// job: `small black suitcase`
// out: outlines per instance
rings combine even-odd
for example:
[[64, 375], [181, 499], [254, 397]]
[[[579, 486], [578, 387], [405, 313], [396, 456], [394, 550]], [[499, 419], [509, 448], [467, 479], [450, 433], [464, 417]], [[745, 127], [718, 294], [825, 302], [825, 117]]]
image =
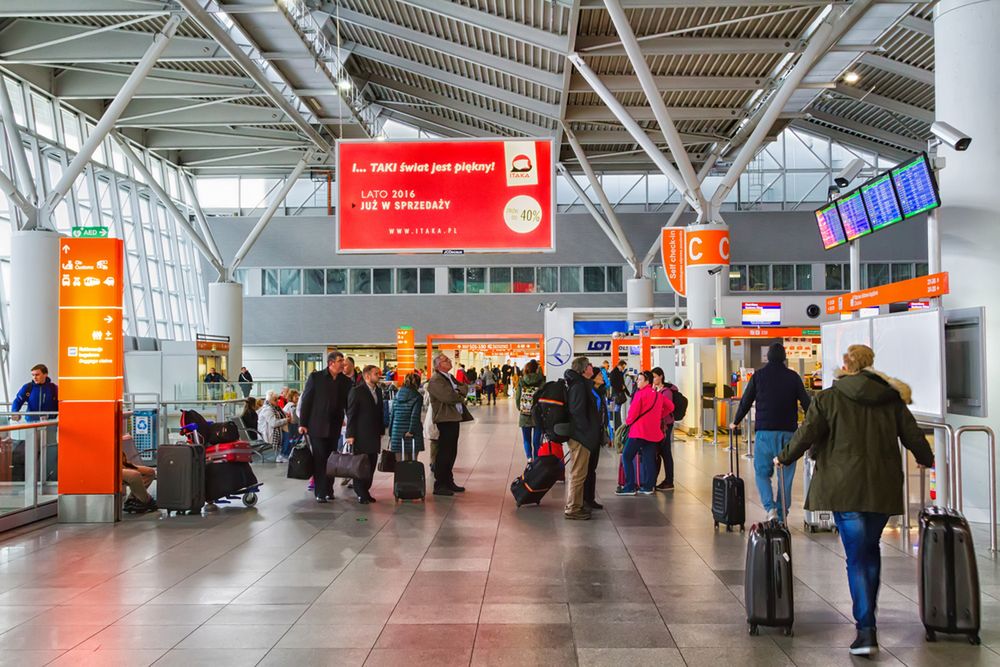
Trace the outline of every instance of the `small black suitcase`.
[[734, 526], [740, 526], [741, 532], [745, 530], [745, 493], [744, 482], [739, 476], [739, 456], [738, 449], [734, 441], [734, 433], [729, 434], [730, 453], [730, 473], [713, 476], [712, 501], [712, 512], [716, 529], [720, 524], [725, 525], [727, 532]]
[[157, 451], [157, 504], [160, 509], [171, 511], [199, 513], [205, 503], [205, 459], [204, 446], [197, 444], [161, 445]]
[[936, 641], [936, 632], [967, 635], [971, 644], [980, 644], [981, 608], [981, 596], [976, 558], [969, 524], [960, 512], [940, 507], [928, 507], [921, 511], [919, 518], [920, 533], [919, 552], [920, 573], [919, 588], [919, 606], [928, 641]]
[[[416, 450], [415, 439], [410, 439], [413, 443], [413, 460], [398, 460], [395, 465], [393, 484], [393, 491], [396, 501], [409, 500], [421, 500], [425, 499], [426, 479], [424, 464], [416, 459]], [[405, 437], [401, 444], [405, 455]]]
[[[786, 635], [791, 636], [794, 622], [793, 576], [791, 550], [791, 537], [787, 525], [776, 519], [752, 525], [749, 533], [745, 569], [745, 604], [749, 634], [758, 635], [758, 626], [783, 627]], [[787, 504], [784, 495], [783, 468], [778, 467], [779, 495], [787, 518]]]
[[513, 481], [511, 485], [511, 492], [515, 500], [517, 507], [530, 503], [538, 505], [546, 494], [558, 480], [562, 469], [562, 462], [558, 456], [541, 456], [535, 460], [529, 462], [523, 474]]

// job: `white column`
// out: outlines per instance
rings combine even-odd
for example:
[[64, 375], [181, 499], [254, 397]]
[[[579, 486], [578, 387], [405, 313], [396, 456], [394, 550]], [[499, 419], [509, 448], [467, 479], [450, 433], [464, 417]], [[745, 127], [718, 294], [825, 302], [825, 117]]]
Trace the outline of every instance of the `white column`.
[[228, 380], [234, 380], [239, 372], [242, 362], [243, 332], [243, 284], [228, 282], [224, 283], [217, 282], [209, 284], [208, 302], [209, 306], [209, 333], [214, 335], [229, 336], [230, 346], [228, 357]]
[[10, 344], [10, 372], [12, 393], [30, 378], [30, 368], [40, 362], [47, 366], [54, 381], [58, 378], [59, 280], [59, 234], [50, 230], [14, 231], [12, 236], [9, 340]]
[[[1000, 130], [993, 112], [1000, 104], [1000, 73], [996, 66], [995, 40], [1000, 28], [1000, 3], [969, 0], [941, 0], [935, 11], [935, 72], [936, 118], [954, 126], [973, 138], [967, 152], [956, 152], [942, 145], [938, 153], [946, 159], [946, 166], [939, 174], [942, 203], [940, 214], [942, 269], [949, 272], [951, 294], [944, 298], [945, 308], [986, 306], [986, 366], [988, 419], [948, 418], [953, 425], [975, 423], [996, 426], [1000, 410], [1000, 298], [993, 276], [997, 265], [996, 248], [1000, 247], [1000, 227], [997, 223], [995, 196], [995, 175], [1000, 169]], [[981, 435], [968, 435], [963, 455], [965, 510], [971, 520], [985, 520], [988, 502], [985, 445]]]
[[[697, 264], [693, 265], [689, 263], [686, 269], [687, 293], [687, 317], [691, 320], [693, 328], [707, 328], [711, 326], [712, 319], [715, 315], [716, 284], [715, 277], [708, 272], [715, 269], [718, 265]], [[728, 226], [724, 224], [696, 224], [688, 227], [689, 231], [727, 230]]]
[[646, 278], [636, 278], [626, 280], [626, 297], [627, 319], [630, 326], [636, 323], [644, 323], [653, 317], [652, 313], [645, 311], [637, 311], [632, 309], [648, 309], [654, 307], [654, 285], [653, 280]]

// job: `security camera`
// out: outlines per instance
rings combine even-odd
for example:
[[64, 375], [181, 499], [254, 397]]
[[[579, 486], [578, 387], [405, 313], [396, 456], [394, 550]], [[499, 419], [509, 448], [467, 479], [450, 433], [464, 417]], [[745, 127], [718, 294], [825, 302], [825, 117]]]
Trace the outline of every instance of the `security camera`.
[[946, 122], [940, 121], [934, 121], [930, 127], [931, 132], [941, 141], [945, 143], [958, 152], [967, 150], [972, 140], [969, 136], [963, 133]]
[[547, 307], [550, 312], [555, 310], [558, 306], [557, 302], [552, 302], [548, 304], [547, 303]]
[[721, 272], [724, 267], [720, 266], [715, 268], [708, 271], [708, 275], [714, 276]]
[[860, 175], [865, 166], [865, 161], [860, 158], [855, 158], [844, 167], [837, 175], [834, 179], [835, 184], [840, 188], [845, 188]]

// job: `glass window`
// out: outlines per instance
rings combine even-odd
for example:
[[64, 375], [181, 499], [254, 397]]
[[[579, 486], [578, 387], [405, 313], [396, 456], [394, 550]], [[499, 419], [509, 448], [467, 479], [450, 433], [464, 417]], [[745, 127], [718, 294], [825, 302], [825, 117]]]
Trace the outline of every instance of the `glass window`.
[[554, 293], [558, 292], [558, 276], [559, 272], [558, 267], [538, 267], [537, 272], [537, 280], [536, 287], [538, 292], [543, 293]]
[[401, 294], [418, 294], [418, 269], [414, 268], [400, 268], [396, 270], [396, 293]]
[[491, 267], [489, 271], [490, 293], [511, 293], [511, 267]]
[[915, 276], [920, 277], [928, 275], [929, 268], [927, 263], [921, 262], [915, 263]]
[[347, 269], [326, 269], [326, 294], [331, 295], [347, 294]]
[[891, 276], [892, 282], [907, 280], [914, 278], [912, 263], [895, 263], [891, 265]]
[[278, 286], [278, 269], [264, 269], [262, 274], [263, 282], [263, 295], [276, 295], [279, 293]]
[[729, 271], [730, 287], [730, 291], [737, 292], [747, 291], [747, 265], [731, 265]]
[[886, 263], [872, 263], [866, 265], [867, 281], [867, 287], [874, 287], [890, 283], [890, 276], [889, 265]]
[[52, 105], [50, 101], [36, 94], [32, 93], [31, 98], [35, 122], [35, 129], [39, 135], [55, 140], [56, 134]]
[[371, 279], [371, 269], [350, 269], [351, 285], [351, 294], [370, 294], [372, 290]]
[[421, 268], [419, 271], [419, 292], [422, 294], [434, 294], [436, 290], [435, 269], [433, 268]]
[[451, 294], [460, 294], [465, 292], [465, 270], [462, 268], [448, 268], [448, 285], [449, 287], [448, 292]]
[[280, 269], [280, 295], [297, 295], [301, 294], [301, 272], [297, 269]]
[[604, 292], [606, 288], [605, 281], [605, 271], [604, 267], [589, 267], [583, 267], [583, 284], [585, 292]]
[[843, 284], [844, 280], [843, 271], [843, 265], [837, 264], [827, 264], [825, 267], [825, 289], [832, 291], [840, 291], [844, 289]]
[[654, 293], [670, 293], [673, 291], [668, 282], [665, 271], [664, 266], [651, 267], [654, 271]]
[[309, 269], [303, 269], [303, 294], [312, 295], [320, 295], [324, 294], [325, 283], [324, 270], [320, 269], [311, 268]]
[[748, 282], [750, 291], [766, 291], [770, 289], [770, 265], [749, 265], [749, 278]]
[[79, 117], [75, 114], [62, 109], [61, 114], [63, 125], [64, 140], [67, 147], [74, 152], [78, 152], [81, 145]]
[[794, 265], [788, 264], [777, 264], [772, 266], [773, 289], [776, 291], [790, 291], [795, 289], [794, 276]]
[[560, 267], [560, 292], [566, 293], [571, 292], [581, 292], [581, 278], [580, 273], [581, 267], [578, 266]]
[[372, 282], [374, 294], [392, 294], [393, 290], [392, 279], [392, 269], [384, 268], [372, 270]]
[[513, 293], [531, 293], [535, 292], [535, 271], [534, 267], [513, 267]]
[[607, 269], [607, 292], [623, 292], [623, 266], [609, 266]]
[[475, 294], [485, 293], [486, 289], [486, 268], [466, 268], [466, 293]]
[[812, 277], [811, 273], [812, 269], [812, 264], [798, 264], [796, 267], [796, 289], [800, 291], [812, 291]]

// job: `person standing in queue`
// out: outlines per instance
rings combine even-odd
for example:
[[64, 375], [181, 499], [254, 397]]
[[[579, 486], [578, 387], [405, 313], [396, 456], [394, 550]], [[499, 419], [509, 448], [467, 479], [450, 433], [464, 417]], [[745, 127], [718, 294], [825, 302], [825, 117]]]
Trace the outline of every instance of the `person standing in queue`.
[[343, 376], [344, 354], [338, 351], [328, 353], [326, 369], [315, 371], [309, 375], [300, 399], [299, 409], [300, 419], [299, 433], [310, 437], [315, 467], [314, 493], [317, 502], [324, 503], [333, 498], [330, 480], [326, 474], [327, 461], [339, 438], [347, 407], [348, 395], [352, 387], [350, 380]]
[[[603, 374], [597, 370], [593, 374], [593, 398], [597, 407], [600, 429], [600, 445], [610, 443], [611, 437], [604, 425], [608, 423], [608, 409], [606, 387]], [[583, 503], [585, 510], [603, 510], [603, 505], [596, 500], [596, 472], [599, 462], [601, 445], [590, 452], [587, 475], [584, 483], [583, 498]]]
[[239, 385], [245, 398], [249, 397], [252, 387], [253, 379], [252, 375], [245, 366], [241, 368], [238, 378]]
[[570, 438], [567, 443], [571, 456], [570, 466], [567, 472], [565, 518], [571, 520], [589, 520], [592, 512], [584, 507], [584, 488], [589, 469], [589, 461], [603, 442], [603, 428], [593, 394], [594, 388], [593, 378], [594, 370], [588, 358], [584, 356], [573, 358], [570, 369], [564, 372], [564, 377], [568, 386], [568, 408], [570, 423]]
[[621, 410], [628, 397], [628, 392], [626, 388], [625, 381], [624, 372], [627, 366], [626, 361], [620, 361], [609, 374], [611, 393], [612, 408], [614, 421], [614, 430], [617, 430], [621, 423]]
[[545, 377], [539, 371], [539, 363], [533, 359], [525, 365], [524, 374], [517, 388], [515, 395], [515, 402], [518, 407], [519, 417], [519, 426], [521, 430], [525, 455], [529, 461], [534, 460], [537, 456], [542, 437], [542, 429], [535, 425], [531, 412], [534, 394], [545, 384]]
[[[654, 495], [657, 471], [656, 460], [658, 446], [664, 437], [662, 426], [664, 412], [672, 412], [674, 407], [671, 399], [653, 388], [654, 377], [652, 371], [643, 371], [636, 378], [637, 388], [627, 414], [626, 422], [629, 426], [629, 436], [622, 453], [622, 464], [626, 484], [615, 492], [618, 496]], [[640, 456], [640, 479], [636, 480], [635, 459]]]
[[928, 468], [934, 466], [934, 453], [907, 405], [911, 402], [911, 388], [903, 382], [874, 371], [874, 352], [866, 345], [850, 345], [843, 359], [844, 365], [832, 387], [817, 394], [801, 425], [787, 444], [772, 460], [777, 466], [789, 466], [811, 449], [817, 463], [815, 475], [809, 487], [805, 504], [807, 510], [831, 510], [846, 554], [847, 574], [857, 632], [856, 639], [849, 649], [850, 654], [871, 656], [877, 653], [876, 608], [881, 569], [880, 538], [890, 516], [903, 514], [903, 466], [899, 443], [913, 454], [918, 464]]
[[662, 429], [665, 437], [658, 443], [657, 454], [657, 465], [653, 480], [658, 479], [661, 463], [664, 470], [664, 480], [656, 485], [656, 489], [662, 491], [670, 491], [674, 489], [674, 463], [672, 453], [672, 442], [674, 423], [674, 407], [676, 407], [676, 397], [677, 387], [666, 381], [663, 369], [655, 366], [652, 370], [654, 379], [653, 386], [656, 391], [661, 393], [671, 401], [672, 407], [670, 411], [664, 411], [662, 415]]
[[453, 468], [456, 459], [461, 422], [474, 420], [465, 402], [468, 391], [467, 385], [458, 382], [450, 373], [452, 362], [446, 354], [438, 354], [434, 361], [435, 372], [428, 382], [427, 388], [431, 401], [431, 409], [434, 423], [438, 431], [438, 450], [434, 463], [434, 495], [450, 496], [465, 491], [464, 487], [457, 485], [454, 480]]
[[368, 365], [362, 371], [363, 383], [354, 387], [348, 394], [346, 445], [350, 446], [354, 454], [366, 455], [369, 460], [371, 473], [367, 479], [354, 479], [353, 488], [361, 505], [376, 502], [370, 493], [379, 453], [381, 449], [381, 438], [385, 433], [384, 410], [384, 398], [379, 384], [380, 372], [376, 366]]

